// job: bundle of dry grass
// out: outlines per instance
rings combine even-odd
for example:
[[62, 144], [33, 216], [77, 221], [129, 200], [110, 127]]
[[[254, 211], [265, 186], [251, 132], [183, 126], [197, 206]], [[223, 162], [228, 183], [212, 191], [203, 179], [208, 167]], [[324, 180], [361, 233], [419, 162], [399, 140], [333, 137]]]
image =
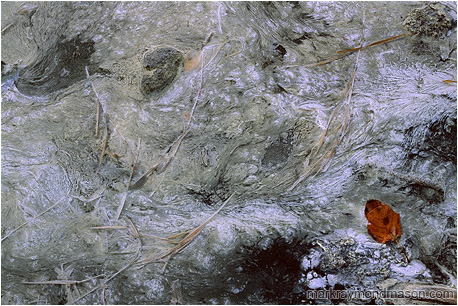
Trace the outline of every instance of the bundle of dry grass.
[[217, 210], [199, 226], [189, 231], [172, 236], [164, 239], [171, 240], [175, 239], [179, 237], [186, 236], [177, 242], [172, 242], [176, 244], [176, 245], [168, 250], [161, 254], [148, 257], [144, 258], [139, 262], [142, 266], [150, 263], [159, 262], [166, 258], [166, 264], [171, 257], [179, 253], [195, 239], [195, 238], [212, 219], [221, 211], [232, 198], [233, 194], [220, 206], [221, 207]]
[[[337, 148], [348, 131], [350, 121], [351, 107], [351, 102], [360, 52], [368, 48], [409, 36], [410, 34], [402, 34], [371, 43], [367, 45], [336, 52], [340, 55], [329, 59], [305, 66], [310, 67], [324, 65], [333, 62], [356, 52], [357, 55], [352, 75], [343, 93], [342, 97], [337, 104], [332, 112], [317, 144], [312, 149], [303, 163], [304, 165], [302, 172], [292, 185], [286, 190], [292, 191], [296, 186], [309, 177], [318, 174], [327, 165], [334, 155]], [[338, 117], [342, 118], [340, 122], [336, 122]]]
[[[351, 100], [359, 57], [359, 50], [351, 78], [347, 85], [342, 98], [335, 107], [317, 144], [312, 149], [310, 153], [306, 158], [304, 162], [304, 168], [298, 179], [287, 190], [291, 191], [300, 183], [307, 178], [318, 173], [326, 166], [333, 156], [338, 145], [340, 144], [348, 130], [351, 110]], [[334, 123], [341, 113], [343, 108], [343, 113], [341, 123]]]

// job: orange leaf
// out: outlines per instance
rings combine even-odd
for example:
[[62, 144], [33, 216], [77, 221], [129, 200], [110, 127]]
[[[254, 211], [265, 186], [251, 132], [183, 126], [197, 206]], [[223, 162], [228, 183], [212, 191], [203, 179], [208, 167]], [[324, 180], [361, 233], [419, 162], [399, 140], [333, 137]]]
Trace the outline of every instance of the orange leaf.
[[365, 215], [369, 223], [367, 226], [368, 232], [373, 238], [375, 240], [380, 243], [386, 243], [390, 241], [394, 241], [401, 236], [401, 229], [400, 216], [389, 206], [377, 200], [369, 200], [366, 204], [365, 211]]
[[183, 67], [184, 71], [191, 71], [197, 68], [201, 64], [201, 60], [202, 52], [190, 52], [192, 53], [188, 53], [184, 61], [184, 63]]

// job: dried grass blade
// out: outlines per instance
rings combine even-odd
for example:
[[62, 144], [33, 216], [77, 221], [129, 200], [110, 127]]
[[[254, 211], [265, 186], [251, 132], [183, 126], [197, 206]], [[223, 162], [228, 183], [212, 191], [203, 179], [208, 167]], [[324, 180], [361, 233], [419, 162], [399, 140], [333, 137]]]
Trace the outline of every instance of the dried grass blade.
[[107, 132], [104, 136], [104, 139], [102, 144], [101, 153], [99, 158], [98, 169], [100, 168], [102, 163], [103, 157], [105, 154], [106, 147], [108, 138], [106, 134], [107, 134]]
[[194, 237], [198, 235], [205, 226], [222, 210], [231, 199], [232, 198], [234, 194], [232, 194], [220, 207], [220, 208], [213, 213], [208, 219], [199, 226], [190, 232], [180, 243], [181, 244], [182, 243], [187, 245]]
[[128, 220], [131, 226], [129, 228], [132, 234], [135, 238], [140, 238], [141, 236], [141, 235], [138, 230], [136, 226], [134, 224], [131, 219], [127, 217]]
[[19, 226], [13, 230], [7, 235], [0, 240], [3, 241], [6, 239], [21, 228], [29, 223], [34, 220], [35, 220], [41, 216], [48, 212], [56, 206], [69, 195], [67, 193], [67, 196], [65, 196], [60, 199], [54, 204], [47, 209], [31, 219], [23, 223]]
[[324, 141], [328, 131], [333, 121], [341, 107], [341, 105], [340, 105], [336, 107], [332, 113], [328, 121], [325, 129], [318, 144], [317, 144], [315, 152], [312, 158], [318, 153]]
[[357, 67], [359, 59], [360, 51], [358, 51], [354, 70], [353, 71], [352, 77], [349, 83], [349, 87], [346, 96], [346, 105], [345, 118], [344, 122], [342, 126], [342, 131], [341, 136], [339, 140], [340, 141], [342, 140], [346, 133], [348, 128], [348, 119], [350, 115], [350, 111], [351, 99], [352, 98], [355, 79]]
[[106, 275], [99, 275], [97, 276], [82, 280], [56, 280], [46, 281], [26, 282], [21, 282], [24, 284], [32, 284], [30, 285], [37, 284], [41, 284], [60, 285], [74, 285], [79, 284], [90, 281], [94, 279], [99, 278], [104, 276]]
[[179, 148], [184, 137], [189, 133], [190, 129], [190, 120], [182, 134], [170, 145], [165, 154], [159, 157], [158, 161], [147, 171], [131, 186], [130, 185], [129, 189], [138, 189], [142, 187], [146, 182], [147, 178], [155, 171], [159, 174], [165, 171], [170, 164], [174, 158]]
[[128, 181], [127, 186], [128, 186], [126, 191], [120, 204], [117, 210], [115, 220], [118, 220], [124, 208], [126, 199], [129, 191], [130, 189], [130, 184], [131, 184], [134, 171], [136, 162], [137, 162], [139, 155], [140, 148], [141, 144], [141, 140], [139, 137], [138, 141], [137, 152], [135, 155], [132, 149], [132, 167]]
[[106, 280], [101, 284], [92, 289], [84, 294], [80, 296], [72, 302], [74, 303], [78, 301], [95, 291], [103, 287], [110, 281], [115, 277], [131, 266], [138, 258], [139, 256], [139, 251], [137, 251], [137, 252], [133, 258], [129, 263], [113, 274]]
[[191, 231], [192, 230], [187, 230], [187, 231], [174, 235], [167, 237], [167, 239], [173, 239], [183, 236], [188, 235]]
[[380, 44], [387, 42], [407, 36], [412, 35], [410, 34], [403, 34], [392, 37], [379, 41], [373, 43], [366, 46], [363, 46], [349, 49], [345, 50], [337, 51], [338, 56], [325, 60], [319, 62], [306, 65], [304, 66], [307, 67], [313, 67], [327, 64], [340, 59], [349, 55], [357, 51], [361, 50]]
[[230, 201], [234, 194], [232, 194], [221, 206], [218, 210], [213, 213], [207, 220], [193, 230], [175, 246], [171, 248], [167, 251], [157, 257], [147, 258], [141, 261], [141, 264], [146, 264], [159, 261], [164, 258], [168, 256], [172, 256], [178, 253], [186, 247], [202, 230], [226, 205]]
[[129, 186], [128, 190], [133, 190], [140, 189], [146, 182], [148, 178], [154, 171], [158, 166], [160, 162], [156, 162], [153, 166], [140, 177], [133, 185]]
[[364, 49], [380, 44], [394, 40], [400, 38], [410, 35], [411, 34], [403, 34], [395, 36], [385, 39], [372, 43], [368, 45], [350, 49], [340, 51], [336, 52], [339, 54], [348, 53], [352, 53], [356, 51]]
[[1, 30], [1, 34], [2, 34], [9, 28], [16, 23], [14, 22], [11, 23], [6, 26]]
[[313, 67], [327, 64], [340, 59], [347, 56], [351, 54], [352, 53], [346, 53], [338, 56], [334, 57], [330, 59], [324, 60], [319, 62], [306, 65], [303, 67]]
[[172, 244], [178, 244], [178, 242], [171, 240], [170, 239], [157, 236], [153, 235], [145, 234], [140, 234], [140, 237], [149, 238], [159, 240], [165, 241]]
[[80, 283], [78, 282], [80, 281], [68, 280], [51, 280], [53, 281], [49, 281], [25, 282], [21, 282], [24, 284], [32, 284], [30, 285], [38, 284], [42, 284], [59, 285], [72, 285]]
[[[96, 138], [98, 135], [99, 127], [100, 109], [100, 103], [101, 105], [100, 99], [94, 85], [92, 81], [90, 81], [91, 86], [95, 94], [97, 100], [96, 117], [96, 121], [95, 134]], [[90, 77], [87, 66], [85, 66], [85, 69], [88, 80]]]
[[91, 227], [89, 228], [95, 230], [104, 229], [128, 229], [130, 228], [126, 226], [122, 226], [115, 225], [111, 226], [103, 226]]

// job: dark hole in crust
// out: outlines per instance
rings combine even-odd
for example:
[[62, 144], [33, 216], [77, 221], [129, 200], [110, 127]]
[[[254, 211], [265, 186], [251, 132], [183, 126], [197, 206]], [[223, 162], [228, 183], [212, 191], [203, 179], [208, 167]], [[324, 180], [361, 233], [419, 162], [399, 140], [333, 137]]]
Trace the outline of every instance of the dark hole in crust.
[[21, 72], [18, 79], [15, 84], [19, 91], [23, 94], [37, 96], [44, 96], [57, 91], [68, 87], [80, 80], [86, 78], [85, 66], [88, 66], [89, 72], [92, 73], [96, 70], [91, 65], [90, 58], [94, 51], [94, 41], [84, 41], [78, 36], [70, 40], [66, 40], [63, 36], [52, 48], [45, 50], [35, 63], [30, 65]]

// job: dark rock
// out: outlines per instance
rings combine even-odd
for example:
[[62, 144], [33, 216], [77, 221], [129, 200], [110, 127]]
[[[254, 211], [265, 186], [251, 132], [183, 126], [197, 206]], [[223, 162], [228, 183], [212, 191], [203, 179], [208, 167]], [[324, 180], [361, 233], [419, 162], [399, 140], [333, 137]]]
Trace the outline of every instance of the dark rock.
[[184, 59], [183, 54], [174, 48], [168, 47], [160, 48], [145, 54], [143, 60], [144, 74], [141, 83], [141, 90], [145, 95], [156, 91], [160, 91], [173, 82], [174, 78], [175, 78]]
[[421, 34], [427, 36], [436, 37], [440, 37], [446, 34], [450, 30], [456, 27], [456, 22], [449, 12], [450, 11], [447, 7], [442, 4], [438, 3], [430, 4], [423, 8], [413, 10], [407, 17], [404, 22], [404, 26], [408, 29], [407, 30], [415, 34]]

